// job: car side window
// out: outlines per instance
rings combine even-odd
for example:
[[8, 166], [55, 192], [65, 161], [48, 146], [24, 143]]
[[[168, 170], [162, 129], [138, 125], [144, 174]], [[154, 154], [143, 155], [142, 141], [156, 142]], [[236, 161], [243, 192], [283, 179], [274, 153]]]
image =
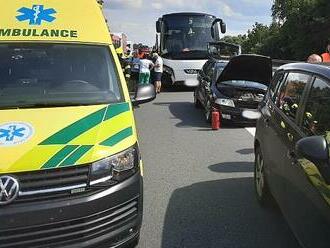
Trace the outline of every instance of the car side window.
[[277, 95], [276, 100], [276, 104], [283, 112], [286, 115], [292, 120], [295, 121], [296, 116], [299, 107], [301, 103], [302, 97], [307, 84], [311, 77], [310, 75], [297, 72], [290, 72], [286, 80], [281, 86]]
[[286, 74], [285, 72], [280, 72], [276, 74], [269, 87], [269, 92], [270, 96], [273, 100], [274, 102], [275, 100], [276, 94], [275, 94], [279, 87], [282, 83], [285, 78]]
[[308, 135], [326, 135], [326, 136], [330, 135], [330, 89], [329, 82], [319, 78], [316, 78], [314, 82], [309, 96], [306, 104], [306, 108], [304, 112], [303, 123], [303, 128], [304, 132]]

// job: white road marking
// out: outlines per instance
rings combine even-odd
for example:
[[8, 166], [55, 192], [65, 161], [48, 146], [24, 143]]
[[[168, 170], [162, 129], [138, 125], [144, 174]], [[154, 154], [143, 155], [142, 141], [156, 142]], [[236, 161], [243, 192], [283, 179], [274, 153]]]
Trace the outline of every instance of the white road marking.
[[255, 136], [256, 130], [256, 128], [244, 128], [253, 136]]

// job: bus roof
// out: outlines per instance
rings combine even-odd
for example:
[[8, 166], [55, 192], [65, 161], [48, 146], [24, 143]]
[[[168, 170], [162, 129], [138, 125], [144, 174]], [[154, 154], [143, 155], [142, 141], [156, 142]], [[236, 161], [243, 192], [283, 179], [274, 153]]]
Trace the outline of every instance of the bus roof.
[[163, 15], [163, 19], [164, 17], [175, 16], [210, 16], [215, 17], [214, 15], [205, 13], [191, 12], [178, 12], [176, 13], [171, 13]]
[[10, 1], [0, 1], [1, 16], [0, 21], [0, 42], [9, 41], [20, 41], [73, 42], [96, 43], [111, 44], [110, 34], [100, 7], [96, 0], [45, 0], [41, 1], [29, 0], [10, 0]]

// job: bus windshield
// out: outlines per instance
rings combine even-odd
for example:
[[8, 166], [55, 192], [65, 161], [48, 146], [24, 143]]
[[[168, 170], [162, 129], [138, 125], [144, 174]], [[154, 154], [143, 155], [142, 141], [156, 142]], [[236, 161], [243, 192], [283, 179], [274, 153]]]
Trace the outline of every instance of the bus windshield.
[[214, 22], [215, 17], [208, 15], [174, 15], [164, 17], [163, 28], [164, 32], [162, 38], [162, 56], [166, 58], [177, 59], [203, 59], [207, 58], [207, 44], [212, 41], [211, 31], [211, 27], [213, 20]]
[[122, 92], [118, 81], [119, 81], [115, 65], [108, 48], [103, 46], [46, 44], [0, 44], [0, 108], [27, 108], [88, 105], [111, 103], [123, 101]]

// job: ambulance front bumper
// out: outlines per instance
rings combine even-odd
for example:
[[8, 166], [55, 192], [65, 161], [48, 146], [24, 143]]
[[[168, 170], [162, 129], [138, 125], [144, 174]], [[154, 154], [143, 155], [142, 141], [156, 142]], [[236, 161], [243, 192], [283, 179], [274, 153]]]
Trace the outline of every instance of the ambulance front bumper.
[[69, 199], [43, 202], [15, 204], [0, 207], [0, 248], [19, 248], [23, 247], [44, 248], [52, 248], [59, 247], [63, 248], [116, 247], [123, 247], [138, 240], [142, 219], [142, 192], [143, 182], [139, 172], [135, 175], [121, 183], [91, 195]]

